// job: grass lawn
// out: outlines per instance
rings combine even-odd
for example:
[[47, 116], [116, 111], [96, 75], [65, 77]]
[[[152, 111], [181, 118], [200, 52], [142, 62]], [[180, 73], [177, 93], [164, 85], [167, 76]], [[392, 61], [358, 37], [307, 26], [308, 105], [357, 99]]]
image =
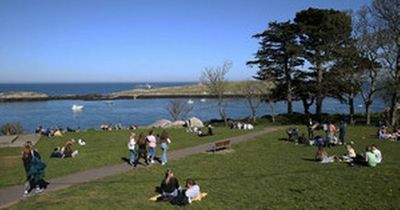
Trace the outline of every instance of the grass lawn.
[[[168, 203], [157, 203], [146, 200], [151, 196], [155, 195], [153, 188], [159, 184], [166, 168], [171, 168], [182, 184], [186, 178], [193, 178], [198, 181], [202, 190], [208, 193], [208, 197], [200, 202], [187, 207], [193, 209], [317, 209], [398, 209], [400, 205], [400, 144], [397, 142], [379, 141], [374, 136], [376, 129], [365, 127], [349, 127], [347, 131], [347, 139], [355, 141], [355, 150], [360, 153], [366, 145], [374, 143], [381, 149], [383, 156], [383, 163], [376, 168], [358, 167], [350, 167], [344, 163], [321, 164], [312, 160], [316, 151], [316, 147], [307, 147], [278, 139], [287, 136], [283, 130], [272, 133], [253, 141], [246, 142], [233, 146], [233, 152], [224, 154], [206, 154], [194, 155], [184, 159], [170, 162], [167, 167], [155, 167], [146, 168], [93, 182], [79, 185], [60, 191], [31, 198], [18, 204], [10, 209], [32, 209], [36, 208], [47, 209], [160, 209], [177, 209]], [[342, 146], [327, 149], [329, 154], [342, 154], [346, 149]]]
[[[57, 138], [51, 138], [43, 137], [34, 148], [37, 148], [47, 164], [46, 173], [46, 179], [61, 176], [80, 171], [119, 163], [123, 163], [121, 157], [129, 157], [129, 152], [127, 148], [128, 137], [131, 132], [127, 130], [113, 131], [100, 131], [91, 130], [78, 133], [68, 133], [63, 137]], [[25, 173], [22, 164], [21, 155], [21, 148], [0, 148], [0, 188], [23, 183], [25, 179]], [[196, 145], [229, 137], [245, 134], [248, 132], [241, 130], [233, 130], [225, 128], [214, 128], [215, 136], [205, 137], [199, 137], [193, 133], [186, 133], [185, 129], [168, 129], [172, 142], [169, 147], [169, 150], [174, 150]], [[77, 140], [81, 138], [85, 140], [87, 144], [86, 146], [80, 146], [76, 143], [72, 148], [79, 151], [79, 156], [74, 159], [69, 158], [67, 159], [49, 158], [51, 151], [58, 146], [63, 146], [64, 142], [71, 137]], [[135, 132], [137, 135], [142, 131], [147, 134], [149, 130], [136, 130]], [[161, 129], [154, 129], [155, 133], [161, 133]], [[157, 150], [158, 154], [162, 154], [159, 148]]]

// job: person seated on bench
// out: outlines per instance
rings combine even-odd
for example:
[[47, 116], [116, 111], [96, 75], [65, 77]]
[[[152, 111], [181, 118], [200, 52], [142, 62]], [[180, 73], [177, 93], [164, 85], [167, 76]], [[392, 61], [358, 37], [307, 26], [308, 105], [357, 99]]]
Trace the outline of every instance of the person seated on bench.
[[328, 154], [325, 150], [324, 147], [320, 146], [318, 148], [317, 154], [316, 152], [315, 159], [316, 161], [320, 161], [322, 163], [330, 163], [334, 162], [335, 158], [336, 160], [336, 155], [328, 156]]
[[50, 158], [61, 158], [63, 157], [63, 153], [61, 151], [60, 147], [56, 147], [56, 149], [55, 147], [53, 151], [50, 155]]
[[174, 177], [174, 175], [171, 169], [167, 169], [164, 179], [162, 181], [160, 186], [161, 196], [157, 198], [157, 201], [168, 201], [178, 196], [180, 189], [179, 183], [176, 177]]

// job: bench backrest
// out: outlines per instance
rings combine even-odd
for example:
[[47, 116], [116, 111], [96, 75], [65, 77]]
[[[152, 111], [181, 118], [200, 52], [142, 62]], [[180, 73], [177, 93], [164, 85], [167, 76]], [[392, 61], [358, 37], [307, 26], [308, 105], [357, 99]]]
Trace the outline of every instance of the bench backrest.
[[217, 142], [215, 143], [215, 147], [222, 147], [230, 145], [230, 140], [225, 140], [227, 141]]

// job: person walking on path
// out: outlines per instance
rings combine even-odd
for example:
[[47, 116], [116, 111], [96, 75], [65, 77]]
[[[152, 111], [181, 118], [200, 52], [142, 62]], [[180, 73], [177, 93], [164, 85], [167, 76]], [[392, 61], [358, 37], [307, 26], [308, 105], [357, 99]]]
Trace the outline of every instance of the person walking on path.
[[150, 134], [146, 137], [148, 144], [149, 148], [150, 162], [153, 163], [154, 163], [154, 160], [156, 152], [156, 145], [157, 141], [155, 136], [153, 134], [153, 130], [152, 130], [148, 133]]
[[339, 126], [339, 138], [340, 144], [344, 145], [345, 138], [346, 128], [346, 124], [344, 120], [341, 120]]
[[142, 158], [145, 160], [146, 165], [148, 165], [147, 152], [146, 143], [146, 139], [143, 133], [140, 133], [138, 139], [137, 143], [138, 145], [138, 154], [136, 159], [134, 163], [134, 167], [136, 167], [141, 157]]
[[172, 142], [170, 141], [168, 132], [165, 130], [164, 129], [160, 137], [160, 141], [162, 150], [162, 154], [161, 165], [165, 165], [167, 162], [167, 156], [168, 144]]
[[136, 143], [135, 137], [135, 133], [131, 133], [130, 137], [129, 138], [128, 144], [128, 148], [130, 152], [130, 162], [128, 162], [132, 165], [134, 165], [134, 164], [136, 157], [135, 147]]

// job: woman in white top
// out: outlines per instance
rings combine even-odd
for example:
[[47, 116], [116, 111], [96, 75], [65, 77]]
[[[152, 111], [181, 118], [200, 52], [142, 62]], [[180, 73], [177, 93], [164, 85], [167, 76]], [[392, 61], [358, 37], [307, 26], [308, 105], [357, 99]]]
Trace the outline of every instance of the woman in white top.
[[198, 184], [192, 179], [188, 179], [186, 180], [186, 184], [187, 190], [185, 191], [185, 195], [188, 199], [188, 202], [191, 203], [193, 198], [194, 199], [200, 195], [200, 188]]
[[128, 148], [130, 152], [130, 162], [128, 162], [132, 165], [134, 164], [136, 156], [135, 147], [136, 142], [135, 137], [135, 133], [131, 133], [130, 137], [129, 138], [128, 144]]
[[381, 163], [382, 159], [382, 154], [380, 150], [378, 149], [377, 148], [375, 144], [372, 144], [371, 147], [372, 147], [372, 151], [375, 155], [377, 163]]

